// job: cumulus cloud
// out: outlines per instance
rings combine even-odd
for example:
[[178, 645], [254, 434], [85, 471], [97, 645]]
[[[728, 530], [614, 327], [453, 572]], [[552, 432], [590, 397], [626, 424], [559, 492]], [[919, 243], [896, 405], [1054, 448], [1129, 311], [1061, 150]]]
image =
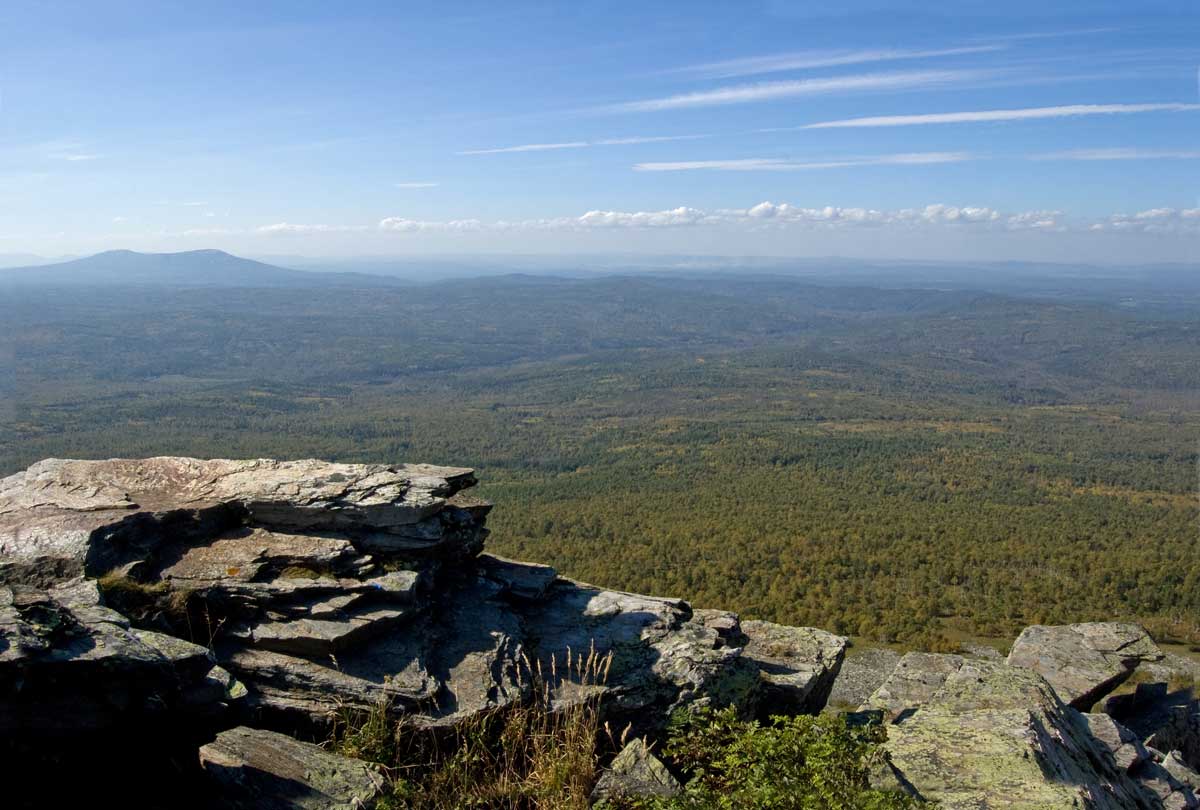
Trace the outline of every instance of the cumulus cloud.
[[1013, 121], [1100, 115], [1129, 114], [1155, 112], [1176, 112], [1200, 110], [1200, 104], [1176, 103], [1148, 103], [1144, 104], [1082, 104], [1047, 107], [924, 114], [864, 117], [821, 122], [805, 125], [801, 129], [873, 127], [888, 127], [964, 123]]
[[402, 233], [414, 233], [436, 231], [476, 231], [481, 230], [485, 227], [479, 220], [473, 219], [452, 220], [443, 222], [416, 220], [400, 217], [386, 217], [378, 223], [378, 230]]
[[1142, 211], [1131, 215], [1121, 214], [1114, 215], [1101, 222], [1091, 225], [1090, 230], [1103, 232], [1190, 235], [1200, 235], [1200, 209], [1155, 208]]
[[929, 152], [925, 153], [908, 153], [818, 161], [803, 161], [769, 158], [638, 163], [633, 166], [634, 171], [658, 172], [700, 170], [739, 171], [798, 171], [886, 165], [923, 165], [967, 161], [975, 158], [968, 152]]
[[603, 230], [685, 228], [702, 226], [737, 228], [811, 228], [830, 229], [900, 227], [907, 229], [949, 227], [1007, 231], [1061, 231], [1069, 229], [1061, 212], [1038, 210], [1008, 213], [986, 206], [960, 206], [938, 203], [921, 207], [886, 210], [857, 207], [805, 207], [766, 201], [750, 207], [707, 210], [684, 206], [658, 211], [619, 211], [591, 210], [579, 216], [485, 223], [478, 220], [426, 221], [393, 217], [382, 220], [378, 226], [380, 231], [403, 233], [486, 231], [596, 231]]
[[919, 71], [887, 72], [737, 85], [710, 90], [628, 102], [604, 107], [602, 111], [617, 112], [645, 112], [757, 102], [785, 98], [878, 90], [894, 90], [933, 87], [965, 82], [993, 76], [991, 71], [967, 70], [927, 70]]
[[367, 226], [312, 224], [298, 224], [282, 222], [268, 225], [260, 226], [255, 229], [256, 233], [264, 235], [299, 235], [352, 232], [362, 232], [368, 230]]

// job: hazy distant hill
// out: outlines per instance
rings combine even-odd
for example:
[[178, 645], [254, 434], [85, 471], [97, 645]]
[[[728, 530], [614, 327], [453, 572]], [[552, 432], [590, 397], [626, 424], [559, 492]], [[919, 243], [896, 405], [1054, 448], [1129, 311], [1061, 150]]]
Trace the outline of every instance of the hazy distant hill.
[[0, 283], [15, 284], [161, 285], [174, 286], [231, 287], [394, 286], [404, 283], [398, 279], [350, 273], [324, 273], [293, 270], [238, 257], [218, 250], [201, 250], [173, 253], [141, 253], [125, 250], [114, 250], [87, 257], [54, 264], [0, 269]]

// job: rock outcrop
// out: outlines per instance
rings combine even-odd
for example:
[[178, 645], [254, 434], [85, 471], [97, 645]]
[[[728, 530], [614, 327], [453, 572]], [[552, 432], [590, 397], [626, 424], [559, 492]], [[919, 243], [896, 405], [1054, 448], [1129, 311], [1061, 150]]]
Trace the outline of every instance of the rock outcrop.
[[1165, 656], [1142, 627], [1131, 624], [1109, 623], [1083, 623], [1060, 626], [1032, 626], [1025, 629], [1014, 643], [1007, 660], [1012, 665], [1031, 669], [1046, 678], [1061, 698], [1077, 709], [1087, 710], [1126, 680], [1140, 663], [1159, 661]]
[[[482, 554], [488, 504], [465, 495], [475, 480], [471, 470], [423, 465], [352, 465], [311, 461], [163, 459], [82, 461], [47, 460], [0, 482], [0, 625], [0, 676], [9, 671], [48, 673], [4, 683], [35, 683], [5, 692], [2, 721], [15, 728], [50, 721], [23, 697], [77, 682], [57, 674], [65, 661], [81, 672], [93, 657], [113, 660], [126, 683], [110, 691], [101, 679], [93, 683], [116, 707], [154, 703], [220, 710], [232, 706], [237, 720], [288, 731], [321, 728], [336, 710], [387, 708], [429, 728], [452, 724], [472, 714], [524, 700], [537, 682], [558, 703], [597, 698], [610, 726], [640, 734], [659, 731], [674, 708], [699, 703], [757, 705], [785, 701], [787, 710], [818, 711], [826, 702], [846, 641], [823, 631], [750, 622], [720, 611], [695, 611], [681, 600], [610, 591], [558, 577], [553, 568]], [[88, 710], [104, 723], [102, 703]], [[146, 691], [125, 697], [122, 688]]]
[[915, 794], [939, 802], [947, 810], [1010, 807], [1015, 808], [1113, 810], [1197, 806], [1195, 796], [1169, 775], [1139, 747], [1135, 738], [1105, 718], [1094, 728], [1088, 717], [1062, 702], [1046, 681], [1031, 670], [988, 661], [970, 661], [954, 671], [924, 704], [890, 729], [886, 745], [891, 757], [891, 773], [880, 779], [882, 785], [902, 785]]
[[219, 787], [224, 806], [249, 810], [370, 810], [387, 784], [383, 774], [365, 763], [327, 752], [315, 745], [299, 741], [281, 733], [241, 727], [220, 732], [215, 740], [199, 749], [200, 765]]
[[733, 704], [757, 716], [821, 711], [837, 688], [888, 719], [892, 767], [880, 779], [954, 808], [1188, 808], [1196, 806], [1193, 702], [1153, 719], [1135, 699], [1128, 729], [1117, 716], [1080, 714], [1143, 663], [1162, 656], [1147, 635], [1132, 625], [1033, 627], [1023, 633], [1006, 663], [970, 655], [868, 654], [855, 678], [841, 678], [847, 640], [824, 631], [749, 620], [721, 610], [694, 610], [686, 601], [609, 590], [559, 577], [554, 569], [483, 553], [489, 504], [469, 496], [473, 471], [451, 467], [161, 458], [142, 460], [45, 461], [0, 481], [0, 751], [9, 767], [81, 774], [82, 786], [135, 763], [145, 772], [127, 806], [164, 806], [197, 805], [295, 808], [370, 807], [383, 784], [380, 772], [297, 739], [320, 737], [335, 712], [384, 710], [433, 735], [481, 712], [524, 702], [538, 688], [557, 708], [594, 700], [611, 732], [633, 736], [599, 783], [597, 797], [626, 791], [666, 795], [680, 786], [640, 737], [655, 738], [677, 708]]

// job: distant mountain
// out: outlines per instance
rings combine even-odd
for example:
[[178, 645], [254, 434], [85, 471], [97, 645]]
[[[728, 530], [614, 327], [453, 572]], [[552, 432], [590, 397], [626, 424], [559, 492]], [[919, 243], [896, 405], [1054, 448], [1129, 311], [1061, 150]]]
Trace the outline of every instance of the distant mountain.
[[0, 253], [0, 269], [22, 267], [29, 267], [57, 263], [73, 257], [69, 257], [49, 258], [34, 254], [22, 253]]
[[152, 285], [194, 287], [275, 287], [396, 286], [403, 283], [397, 279], [353, 273], [322, 273], [287, 269], [233, 255], [217, 250], [201, 250], [173, 253], [142, 253], [125, 250], [114, 250], [79, 259], [52, 264], [0, 269], [0, 284], [41, 285]]

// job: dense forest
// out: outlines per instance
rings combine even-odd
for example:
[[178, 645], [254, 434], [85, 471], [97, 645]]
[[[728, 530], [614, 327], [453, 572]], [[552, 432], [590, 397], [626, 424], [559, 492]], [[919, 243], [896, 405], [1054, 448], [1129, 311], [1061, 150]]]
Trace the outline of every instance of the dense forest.
[[774, 277], [617, 277], [569, 280], [515, 276], [399, 288], [209, 289], [28, 287], [0, 297], [0, 475], [47, 456], [313, 456], [350, 461], [419, 461], [476, 466], [483, 495], [497, 502], [490, 546], [501, 554], [555, 564], [565, 575], [617, 588], [675, 595], [763, 619], [819, 626], [877, 641], [941, 648], [964, 636], [1010, 636], [1027, 623], [1129, 618], [1144, 621], [1159, 637], [1200, 642], [1200, 520], [1196, 492], [1200, 325], [1180, 312], [969, 291], [836, 287]]

